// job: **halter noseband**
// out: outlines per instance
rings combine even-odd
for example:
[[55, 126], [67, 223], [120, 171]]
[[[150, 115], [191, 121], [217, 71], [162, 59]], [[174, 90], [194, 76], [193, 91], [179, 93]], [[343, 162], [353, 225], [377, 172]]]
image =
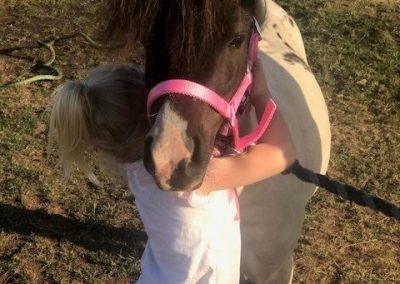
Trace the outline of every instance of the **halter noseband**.
[[229, 102], [226, 101], [215, 92], [204, 86], [194, 82], [186, 80], [178, 79], [169, 80], [161, 82], [151, 89], [148, 96], [147, 105], [147, 114], [151, 115], [151, 107], [154, 101], [160, 97], [171, 93], [193, 97], [209, 105], [225, 118], [226, 122], [221, 129], [220, 134], [224, 136], [233, 135], [233, 140], [232, 149], [238, 151], [243, 149], [258, 140], [266, 130], [273, 116], [276, 109], [276, 105], [272, 99], [268, 101], [258, 125], [252, 132], [242, 137], [239, 136], [239, 125], [237, 117], [238, 110], [241, 105], [246, 99], [245, 95], [249, 93], [248, 90], [252, 82], [252, 74], [251, 70], [253, 65], [257, 58], [258, 46], [258, 42], [260, 39], [260, 27], [254, 17], [254, 26], [249, 45], [249, 51], [247, 69], [243, 79], [237, 91]]

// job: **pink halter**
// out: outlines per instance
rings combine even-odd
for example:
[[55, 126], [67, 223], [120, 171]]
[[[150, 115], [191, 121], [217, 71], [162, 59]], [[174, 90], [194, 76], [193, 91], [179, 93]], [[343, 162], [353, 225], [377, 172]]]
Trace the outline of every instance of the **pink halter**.
[[252, 82], [252, 75], [251, 71], [253, 64], [257, 59], [258, 45], [260, 38], [260, 28], [255, 18], [254, 21], [255, 28], [251, 37], [249, 47], [249, 53], [247, 70], [241, 83], [238, 89], [228, 104], [227, 102], [215, 92], [204, 86], [188, 80], [176, 79], [164, 81], [158, 84], [150, 90], [147, 103], [147, 114], [151, 115], [151, 106], [155, 100], [164, 95], [171, 93], [189, 96], [196, 98], [209, 105], [219, 113], [227, 120], [226, 127], [222, 127], [222, 135], [227, 136], [231, 129], [233, 136], [233, 149], [239, 151], [255, 142], [260, 138], [267, 128], [273, 116], [276, 109], [276, 105], [272, 99], [268, 101], [258, 125], [252, 132], [242, 137], [239, 136], [239, 124], [236, 115], [239, 107], [245, 98], [244, 97]]

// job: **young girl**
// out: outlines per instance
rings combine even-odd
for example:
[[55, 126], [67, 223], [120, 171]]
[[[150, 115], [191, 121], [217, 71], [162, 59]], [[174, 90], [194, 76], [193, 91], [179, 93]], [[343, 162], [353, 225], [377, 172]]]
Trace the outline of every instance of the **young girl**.
[[[91, 71], [84, 82], [66, 82], [56, 90], [50, 124], [50, 138], [57, 140], [59, 155], [68, 177], [72, 162], [77, 162], [93, 182], [97, 182], [82, 158], [85, 151], [96, 149], [117, 162], [126, 171], [129, 185], [135, 197], [136, 204], [148, 235], [148, 240], [141, 262], [142, 273], [137, 283], [238, 283], [240, 267], [240, 238], [239, 215], [235, 187], [253, 183], [281, 172], [294, 161], [293, 147], [287, 129], [278, 111], [267, 131], [258, 144], [249, 148], [245, 154], [235, 157], [224, 157], [211, 159], [202, 187], [190, 192], [164, 192], [159, 189], [152, 178], [146, 171], [141, 161], [143, 139], [149, 127], [145, 113], [146, 93], [142, 73], [136, 67], [125, 65], [105, 65]], [[254, 71], [254, 81], [252, 98], [257, 114], [261, 115], [263, 108], [269, 97], [265, 80], [260, 66], [256, 64]], [[265, 157], [274, 162], [265, 165]]]

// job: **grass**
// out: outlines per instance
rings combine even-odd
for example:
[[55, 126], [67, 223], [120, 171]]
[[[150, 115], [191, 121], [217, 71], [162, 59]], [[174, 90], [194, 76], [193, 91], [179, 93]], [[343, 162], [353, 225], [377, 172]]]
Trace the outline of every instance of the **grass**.
[[[88, 184], [80, 173], [75, 173], [67, 185], [61, 181], [62, 173], [53, 160], [47, 161], [45, 152], [50, 94], [59, 82], [41, 82], [22, 87], [0, 90], [0, 283], [130, 283], [139, 273], [139, 259], [145, 238], [132, 198], [126, 186], [103, 175], [103, 186], [98, 188]], [[337, 0], [277, 1], [293, 15], [302, 30], [310, 64], [326, 96], [332, 124], [333, 144], [329, 174], [334, 177], [400, 205], [400, 52], [400, 1], [357, 0], [353, 1]], [[394, 221], [374, 212], [345, 203], [321, 190], [314, 197], [307, 208], [307, 216], [295, 258], [295, 283], [400, 283], [400, 225]], [[34, 1], [0, 0], [0, 48], [33, 43], [37, 40], [72, 33], [78, 29], [94, 36], [101, 27], [101, 2], [92, 0]], [[94, 49], [81, 39], [72, 39], [57, 45], [57, 66], [62, 69], [66, 79], [81, 79], [91, 67], [119, 57], [114, 51]], [[32, 63], [0, 57], [0, 82], [7, 82], [24, 72]], [[31, 56], [46, 58], [47, 53], [36, 51]], [[140, 55], [132, 54], [129, 61], [140, 61]]]
[[[367, 190], [376, 195], [399, 204], [400, 180], [400, 154], [399, 150], [400, 134], [400, 79], [398, 75], [400, 71], [400, 5], [399, 1], [339, 1], [301, 1], [291, 2], [279, 1], [296, 18], [303, 33], [310, 64], [326, 96], [332, 125], [332, 154], [329, 174], [337, 179]], [[304, 283], [398, 283], [400, 276], [400, 227], [398, 223], [367, 210], [346, 204], [320, 190], [308, 206], [306, 222], [297, 252], [295, 282]]]

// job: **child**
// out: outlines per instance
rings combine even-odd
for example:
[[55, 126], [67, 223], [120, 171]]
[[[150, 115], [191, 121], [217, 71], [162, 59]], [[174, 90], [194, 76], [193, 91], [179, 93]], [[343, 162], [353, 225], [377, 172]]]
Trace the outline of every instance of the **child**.
[[[191, 192], [166, 192], [159, 190], [153, 179], [146, 171], [141, 161], [143, 139], [148, 129], [148, 124], [144, 113], [146, 96], [142, 73], [133, 67], [126, 65], [106, 65], [93, 70], [84, 82], [68, 82], [56, 89], [50, 125], [50, 137], [54, 137], [58, 143], [60, 158], [68, 176], [72, 162], [77, 162], [96, 183], [96, 181], [81, 157], [85, 151], [96, 149], [118, 162], [126, 170], [129, 185], [134, 195], [138, 209], [148, 235], [148, 240], [141, 262], [142, 273], [137, 283], [238, 283], [240, 266], [240, 231], [235, 187], [249, 184], [282, 172], [294, 159], [293, 149], [284, 123], [278, 113], [260, 144], [253, 146], [242, 156], [211, 159], [203, 184], [199, 189]], [[258, 83], [253, 86], [253, 99], [258, 115], [263, 110], [256, 105], [263, 105], [268, 99], [266, 84], [262, 71], [258, 65], [255, 68], [255, 79]], [[260, 163], [264, 164], [266, 155], [275, 162], [268, 167], [259, 167]], [[216, 189], [231, 188], [223, 190]]]

